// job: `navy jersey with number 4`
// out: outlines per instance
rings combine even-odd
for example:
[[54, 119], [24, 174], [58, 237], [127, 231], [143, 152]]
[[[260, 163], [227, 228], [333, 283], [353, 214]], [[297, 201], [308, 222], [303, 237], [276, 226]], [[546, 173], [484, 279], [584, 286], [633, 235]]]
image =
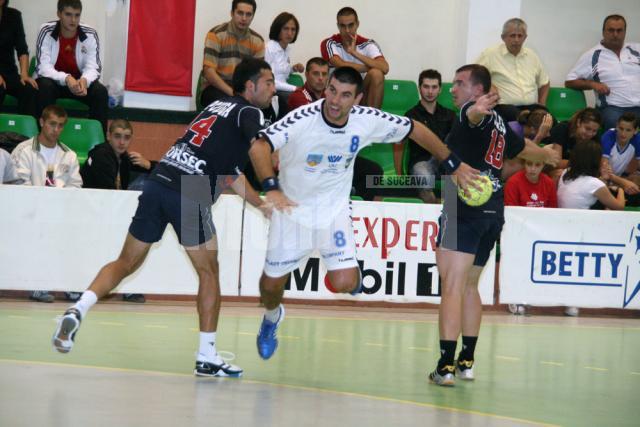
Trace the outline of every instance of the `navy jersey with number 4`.
[[[477, 207], [468, 206], [457, 197], [456, 193], [450, 190], [445, 193], [444, 208], [450, 215], [454, 214], [453, 208], [457, 208], [457, 216], [474, 217], [489, 215], [503, 215], [504, 205], [503, 186], [501, 180], [501, 172], [505, 158], [514, 158], [523, 150], [525, 145], [524, 140], [512, 131], [499, 114], [494, 111], [490, 114], [485, 116], [481, 122], [476, 125], [471, 124], [466, 113], [475, 102], [469, 102], [462, 107], [458, 120], [454, 122], [453, 128], [446, 139], [445, 143], [461, 160], [490, 178], [493, 183], [493, 194], [489, 201], [484, 205]], [[452, 203], [456, 203], [455, 207]]]
[[[248, 152], [251, 141], [264, 126], [264, 118], [262, 112], [242, 97], [235, 96], [221, 99], [210, 104], [196, 117], [182, 137], [165, 154], [151, 174], [150, 178], [180, 192], [182, 176], [208, 176], [211, 187], [211, 196], [215, 202], [217, 176], [239, 175], [249, 160]], [[188, 197], [187, 190], [183, 187], [181, 192]]]

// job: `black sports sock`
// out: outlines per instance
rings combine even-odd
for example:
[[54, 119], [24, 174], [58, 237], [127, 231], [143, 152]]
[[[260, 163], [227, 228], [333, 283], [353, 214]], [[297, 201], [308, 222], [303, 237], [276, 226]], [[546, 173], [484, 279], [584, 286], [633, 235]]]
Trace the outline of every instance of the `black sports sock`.
[[458, 360], [474, 360], [474, 352], [478, 337], [476, 336], [462, 336], [462, 349], [458, 357]]
[[453, 365], [454, 360], [457, 341], [440, 340], [440, 346], [441, 358], [439, 359], [437, 367], [438, 371], [442, 371], [443, 367], [449, 365]]

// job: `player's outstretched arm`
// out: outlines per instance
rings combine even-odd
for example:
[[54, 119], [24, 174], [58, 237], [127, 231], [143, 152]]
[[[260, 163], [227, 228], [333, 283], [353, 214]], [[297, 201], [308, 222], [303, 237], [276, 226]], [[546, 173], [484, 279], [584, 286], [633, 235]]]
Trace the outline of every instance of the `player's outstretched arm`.
[[270, 218], [272, 209], [271, 205], [260, 198], [259, 194], [247, 180], [245, 175], [242, 174], [230, 184], [235, 193], [239, 195], [253, 206], [257, 208], [268, 218]]
[[421, 123], [413, 121], [413, 129], [408, 138], [410, 138], [422, 147], [430, 152], [441, 162], [447, 173], [456, 177], [457, 184], [465, 190], [468, 185], [476, 186], [474, 181], [479, 178], [479, 171], [464, 163], [453, 153], [449, 149], [434, 133]]
[[271, 146], [267, 141], [262, 138], [257, 138], [252, 143], [249, 154], [256, 173], [262, 184], [263, 190], [266, 195], [267, 202], [271, 204], [274, 208], [285, 212], [289, 212], [291, 208], [297, 205], [287, 198], [280, 189], [278, 181], [273, 166], [271, 154]]

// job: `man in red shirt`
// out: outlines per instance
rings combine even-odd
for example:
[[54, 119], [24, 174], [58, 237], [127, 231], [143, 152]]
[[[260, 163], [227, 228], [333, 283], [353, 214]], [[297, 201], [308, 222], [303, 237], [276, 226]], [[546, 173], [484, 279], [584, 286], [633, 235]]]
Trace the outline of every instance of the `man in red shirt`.
[[542, 207], [553, 208], [557, 208], [557, 192], [555, 184], [551, 178], [545, 174], [540, 173], [545, 165], [541, 162], [537, 162], [526, 160], [524, 163], [524, 168], [509, 178], [506, 184], [505, 191], [505, 206]]
[[329, 65], [327, 61], [319, 57], [315, 57], [307, 61], [305, 71], [305, 84], [301, 87], [297, 88], [288, 98], [288, 110], [290, 111], [301, 106], [306, 105], [319, 99], [324, 97], [324, 91], [327, 84], [329, 72]]
[[35, 75], [39, 87], [37, 103], [39, 112], [49, 105], [54, 104], [59, 97], [76, 99], [89, 106], [90, 117], [101, 122], [103, 129], [106, 133], [108, 98], [107, 90], [99, 81], [101, 70], [98, 35], [94, 29], [79, 23], [83, 5], [80, 0], [58, 0], [57, 7], [58, 21], [49, 22], [42, 25], [37, 38]]

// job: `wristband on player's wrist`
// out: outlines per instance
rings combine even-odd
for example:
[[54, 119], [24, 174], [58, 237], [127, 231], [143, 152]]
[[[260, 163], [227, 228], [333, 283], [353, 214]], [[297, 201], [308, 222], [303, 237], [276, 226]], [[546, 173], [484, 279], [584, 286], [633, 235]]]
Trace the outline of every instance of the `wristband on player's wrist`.
[[443, 168], [444, 168], [446, 173], [449, 174], [453, 174], [459, 167], [461, 163], [461, 160], [452, 152], [442, 163]]
[[280, 189], [279, 184], [278, 178], [274, 176], [266, 178], [262, 182], [262, 188], [265, 193], [271, 191]]

